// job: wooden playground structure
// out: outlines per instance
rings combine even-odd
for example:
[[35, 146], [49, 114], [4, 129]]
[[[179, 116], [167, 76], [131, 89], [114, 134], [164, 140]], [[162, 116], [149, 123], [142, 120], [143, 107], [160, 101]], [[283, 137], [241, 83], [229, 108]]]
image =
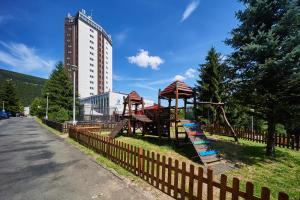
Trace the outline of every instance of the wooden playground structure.
[[[183, 82], [181, 81], [175, 81], [163, 90], [159, 90], [158, 95], [158, 104], [150, 107], [145, 108], [143, 99], [137, 92], [133, 91], [124, 99], [124, 109], [120, 120], [111, 132], [110, 137], [115, 138], [120, 133], [126, 132], [127, 135], [136, 134], [136, 130], [140, 129], [143, 135], [147, 134], [154, 135], [159, 137], [166, 136], [170, 139], [171, 138], [170, 129], [174, 124], [175, 132], [175, 138], [178, 143], [179, 140], [179, 134], [184, 134], [185, 140], [192, 144], [197, 154], [197, 155], [204, 164], [220, 161], [219, 152], [213, 149], [208, 138], [205, 135], [201, 128], [201, 124], [197, 120], [196, 112], [197, 104], [209, 104], [221, 110], [224, 119], [231, 131], [236, 142], [237, 138], [233, 128], [232, 128], [227, 119], [224, 108], [224, 103], [218, 102], [196, 102], [196, 91]], [[188, 105], [192, 105], [193, 111], [193, 115], [192, 119], [187, 119], [187, 109]], [[161, 107], [161, 100], [168, 100], [168, 107]], [[179, 110], [183, 110], [183, 119], [179, 119]], [[183, 107], [179, 107], [179, 100], [183, 100]], [[172, 100], [175, 100], [175, 105], [172, 105]]]

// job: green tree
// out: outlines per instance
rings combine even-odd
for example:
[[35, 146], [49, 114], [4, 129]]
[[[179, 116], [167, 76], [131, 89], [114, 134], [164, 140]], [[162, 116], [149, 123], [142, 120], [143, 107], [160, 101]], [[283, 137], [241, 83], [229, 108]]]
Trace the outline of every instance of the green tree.
[[[221, 61], [220, 54], [216, 52], [215, 48], [213, 46], [208, 52], [208, 54], [205, 59], [205, 63], [200, 65], [199, 72], [199, 78], [197, 81], [196, 90], [197, 88], [198, 97], [198, 101], [216, 102], [220, 102], [221, 100], [221, 88], [220, 88], [223, 77], [222, 72], [221, 74], [222, 68], [221, 70], [222, 65], [220, 63]], [[204, 116], [209, 119], [210, 123], [215, 123], [218, 117], [216, 110], [213, 106], [209, 105], [201, 106], [197, 106], [201, 109], [202, 109], [203, 116]]]
[[[48, 93], [49, 105], [49, 118], [50, 120], [53, 116], [57, 116], [57, 113], [59, 113], [63, 112], [62, 109], [66, 110], [68, 114], [68, 119], [70, 119], [73, 107], [73, 88], [72, 83], [69, 78], [67, 73], [62, 63], [63, 62], [58, 62], [55, 68], [50, 76], [49, 80], [47, 81], [43, 90], [43, 98], [44, 96], [45, 100]], [[51, 120], [54, 120], [58, 118], [57, 117], [53, 117], [55, 118]], [[78, 101], [77, 99], [77, 103], [78, 105]]]
[[257, 115], [266, 120], [268, 124], [268, 130], [266, 154], [274, 156], [275, 151], [275, 141], [274, 137], [276, 124], [283, 121], [282, 112], [287, 102], [292, 103], [299, 103], [299, 94], [295, 93], [295, 88], [299, 88], [299, 82], [294, 82], [295, 78], [299, 73], [300, 43], [300, 12], [299, 1], [293, 0], [262, 0], [258, 1], [248, 0], [240, 0], [246, 5], [246, 9], [242, 11], [238, 11], [236, 15], [240, 22], [237, 28], [232, 29], [232, 37], [225, 42], [235, 48], [230, 57], [231, 63], [235, 72], [235, 96], [243, 106], [255, 109]]
[[46, 104], [46, 103], [44, 99], [45, 98], [37, 97], [32, 101], [32, 102], [30, 106], [30, 115], [39, 117], [40, 118], [44, 117], [46, 113], [46, 108], [45, 110]]
[[23, 112], [23, 107], [20, 102], [19, 98], [16, 93], [16, 88], [14, 84], [13, 84], [11, 80], [6, 80], [3, 84], [0, 90], [1, 90], [0, 94], [0, 98], [1, 104], [4, 100], [5, 106], [5, 110], [11, 112], [13, 116], [14, 115], [17, 113]]

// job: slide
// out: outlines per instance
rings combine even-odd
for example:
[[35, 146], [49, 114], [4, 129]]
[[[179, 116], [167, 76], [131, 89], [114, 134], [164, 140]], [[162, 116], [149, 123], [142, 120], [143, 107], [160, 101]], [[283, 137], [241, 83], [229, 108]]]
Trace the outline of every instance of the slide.
[[113, 139], [114, 138], [115, 138], [122, 129], [122, 127], [123, 129], [125, 125], [126, 126], [128, 122], [128, 119], [124, 119], [122, 120], [116, 124], [116, 125], [112, 131], [111, 132], [109, 136], [109, 137]]
[[220, 157], [218, 151], [212, 149], [209, 141], [202, 130], [199, 124], [191, 120], [180, 120], [182, 125], [185, 130], [187, 135], [194, 147], [201, 161], [205, 164], [220, 161]]

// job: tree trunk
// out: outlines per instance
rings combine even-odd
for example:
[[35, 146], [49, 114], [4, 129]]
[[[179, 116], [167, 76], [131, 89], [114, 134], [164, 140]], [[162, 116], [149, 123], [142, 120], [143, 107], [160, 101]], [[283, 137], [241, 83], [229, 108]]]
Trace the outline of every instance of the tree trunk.
[[275, 122], [273, 116], [269, 116], [268, 123], [267, 141], [266, 154], [268, 156], [270, 156], [274, 157], [275, 155]]

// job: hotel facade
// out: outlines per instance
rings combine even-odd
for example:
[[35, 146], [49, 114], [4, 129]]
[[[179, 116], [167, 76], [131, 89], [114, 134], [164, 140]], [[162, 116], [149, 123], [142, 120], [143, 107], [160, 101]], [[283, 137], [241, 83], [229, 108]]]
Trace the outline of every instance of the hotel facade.
[[78, 66], [76, 73], [76, 87], [80, 98], [84, 98], [100, 94], [111, 91], [113, 86], [112, 83], [112, 40], [110, 35], [98, 24], [91, 17], [86, 14], [85, 10], [81, 10], [74, 16], [68, 15], [65, 19], [64, 30], [65, 28], [64, 39], [64, 66], [69, 72], [69, 76], [73, 82], [73, 72], [71, 72], [72, 65]]

